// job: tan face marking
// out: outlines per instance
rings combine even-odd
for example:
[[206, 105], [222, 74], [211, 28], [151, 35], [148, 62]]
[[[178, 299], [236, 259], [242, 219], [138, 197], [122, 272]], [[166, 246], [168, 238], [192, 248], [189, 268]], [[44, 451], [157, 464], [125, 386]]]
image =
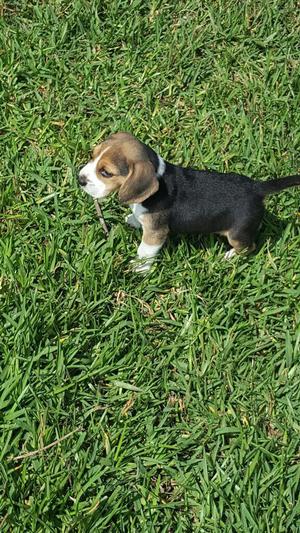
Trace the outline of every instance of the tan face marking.
[[[148, 156], [149, 149], [134, 137], [130, 134], [121, 132], [110, 136], [106, 141], [95, 147], [92, 158], [81, 170], [79, 174], [79, 180], [85, 191], [95, 198], [102, 198], [110, 194], [115, 191], [119, 190], [119, 198], [122, 203], [140, 203], [157, 191], [159, 186], [154, 167]], [[159, 160], [161, 166], [163, 162]]]
[[79, 178], [85, 178], [86, 184], [84, 185], [86, 192], [95, 198], [101, 198], [106, 196], [110, 193], [108, 189], [103, 181], [98, 179], [97, 172], [97, 166], [99, 161], [103, 155], [111, 147], [106, 147], [100, 154], [86, 164], [81, 170], [79, 174]]

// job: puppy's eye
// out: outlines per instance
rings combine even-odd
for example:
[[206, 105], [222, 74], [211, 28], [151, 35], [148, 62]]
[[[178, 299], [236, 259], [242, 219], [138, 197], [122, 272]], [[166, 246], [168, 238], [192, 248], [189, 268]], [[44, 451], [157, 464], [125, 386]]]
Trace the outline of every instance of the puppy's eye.
[[101, 171], [99, 171], [102, 176], [107, 178], [112, 177], [112, 173], [110, 173], [103, 168], [101, 169], [99, 170]]

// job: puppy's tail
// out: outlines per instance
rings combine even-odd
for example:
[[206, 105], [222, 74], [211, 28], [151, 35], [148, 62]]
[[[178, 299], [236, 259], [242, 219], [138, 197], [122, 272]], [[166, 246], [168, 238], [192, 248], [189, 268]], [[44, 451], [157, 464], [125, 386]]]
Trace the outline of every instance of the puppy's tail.
[[300, 186], [300, 175], [293, 175], [289, 176], [264, 182], [257, 183], [257, 190], [260, 195], [265, 196], [278, 193], [287, 188], [295, 186]]

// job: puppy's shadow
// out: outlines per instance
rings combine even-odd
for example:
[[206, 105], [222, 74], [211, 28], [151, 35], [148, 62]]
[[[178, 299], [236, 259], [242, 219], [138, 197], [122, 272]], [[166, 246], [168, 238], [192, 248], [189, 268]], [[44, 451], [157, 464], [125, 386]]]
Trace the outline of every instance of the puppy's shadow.
[[274, 244], [280, 239], [286, 228], [289, 222], [288, 220], [284, 220], [280, 219], [272, 212], [266, 210], [263, 218], [262, 225], [257, 235], [256, 242], [258, 251], [262, 245], [268, 240], [273, 244]]

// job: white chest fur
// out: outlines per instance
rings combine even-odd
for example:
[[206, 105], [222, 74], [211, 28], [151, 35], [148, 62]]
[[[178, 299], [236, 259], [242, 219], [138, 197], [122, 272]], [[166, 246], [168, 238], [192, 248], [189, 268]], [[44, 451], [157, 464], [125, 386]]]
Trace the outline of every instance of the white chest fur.
[[148, 212], [148, 209], [146, 208], [141, 204], [135, 203], [137, 204], [130, 204], [130, 208], [131, 208], [133, 214], [137, 220], [141, 223], [141, 221], [140, 217], [144, 214]]
[[[127, 222], [134, 227], [139, 227], [139, 225], [142, 225], [142, 221], [143, 217], [144, 214], [148, 213], [148, 209], [143, 206], [142, 204], [134, 203], [135, 204], [130, 204], [130, 207], [132, 211], [133, 215], [134, 216], [130, 215], [126, 217]], [[165, 171], [166, 165], [164, 161], [159, 154], [157, 154], [158, 160], [157, 178], [158, 179], [163, 175]], [[138, 223], [134, 223], [134, 218], [135, 220]]]

